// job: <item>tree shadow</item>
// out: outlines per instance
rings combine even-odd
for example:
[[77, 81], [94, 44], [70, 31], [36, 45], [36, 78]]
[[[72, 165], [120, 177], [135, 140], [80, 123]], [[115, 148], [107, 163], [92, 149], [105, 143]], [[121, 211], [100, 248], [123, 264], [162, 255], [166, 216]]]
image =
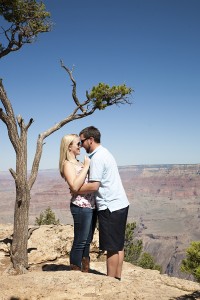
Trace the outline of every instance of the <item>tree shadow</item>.
[[42, 266], [42, 271], [49, 271], [47, 272], [56, 271], [68, 271], [72, 270], [70, 268], [70, 266], [61, 264], [46, 264]]
[[200, 290], [198, 291], [196, 291], [191, 294], [181, 295], [183, 296], [172, 298], [169, 299], [171, 300], [199, 300], [200, 298]]
[[[21, 300], [21, 298], [13, 296], [10, 298], [8, 299], [10, 300]], [[26, 297], [24, 300], [28, 300]]]
[[[42, 266], [42, 271], [48, 272], [63, 271], [71, 271], [71, 269], [69, 265], [57, 264], [46, 264]], [[93, 269], [90, 269], [89, 273], [92, 273], [98, 275], [102, 275], [106, 276], [106, 274]]]
[[92, 269], [90, 269], [89, 273], [93, 273], [94, 274], [99, 275], [108, 276], [106, 274], [96, 270]]

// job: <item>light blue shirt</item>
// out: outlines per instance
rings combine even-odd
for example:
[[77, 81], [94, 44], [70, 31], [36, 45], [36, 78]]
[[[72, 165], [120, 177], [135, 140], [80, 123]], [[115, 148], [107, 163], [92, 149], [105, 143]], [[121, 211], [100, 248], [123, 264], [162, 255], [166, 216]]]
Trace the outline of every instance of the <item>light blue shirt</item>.
[[115, 160], [111, 153], [107, 149], [100, 145], [100, 146], [95, 149], [89, 156], [91, 159], [89, 177], [89, 181], [96, 181], [100, 182], [100, 186], [98, 191], [96, 193], [96, 201], [98, 210], [103, 210], [108, 208], [111, 212], [127, 207], [129, 204], [129, 202], [122, 184], [117, 165]]

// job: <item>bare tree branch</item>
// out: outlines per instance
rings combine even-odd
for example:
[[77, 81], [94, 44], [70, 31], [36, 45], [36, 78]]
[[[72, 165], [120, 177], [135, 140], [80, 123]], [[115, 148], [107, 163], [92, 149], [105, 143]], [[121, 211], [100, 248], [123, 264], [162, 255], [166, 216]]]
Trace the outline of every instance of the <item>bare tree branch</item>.
[[88, 91], [86, 91], [86, 97], [88, 100], [89, 102], [91, 99], [89, 95]]
[[16, 117], [19, 127], [22, 127], [23, 120], [21, 115], [18, 115], [17, 118]]
[[36, 151], [32, 167], [31, 172], [28, 183], [29, 188], [31, 189], [36, 179], [39, 168], [40, 159], [41, 159], [44, 142], [45, 137], [46, 138], [53, 133], [61, 128], [68, 123], [74, 120], [86, 117], [87, 116], [92, 114], [96, 109], [97, 108], [94, 108], [89, 111], [85, 113], [85, 112], [80, 114], [76, 114], [76, 112], [79, 108], [77, 107], [74, 112], [74, 113], [64, 119], [56, 124], [55, 125], [44, 132], [40, 134], [39, 134], [37, 142]]
[[8, 121], [8, 119], [5, 113], [4, 113], [2, 108], [0, 108], [0, 118], [6, 125]]
[[17, 177], [16, 173], [11, 167], [9, 170], [15, 181], [16, 181]]
[[72, 92], [72, 96], [74, 101], [78, 108], [81, 108], [79, 109], [83, 112], [85, 112], [84, 108], [82, 106], [79, 101], [77, 97], [76, 90], [76, 81], [74, 79], [72, 73], [73, 75], [73, 70], [75, 68], [72, 68], [72, 70], [71, 70], [64, 65], [62, 60], [60, 60], [61, 66], [61, 67], [65, 69], [69, 75], [70, 79], [72, 82], [73, 87]]
[[34, 121], [32, 117], [29, 121], [29, 122], [26, 127], [26, 131], [28, 131], [29, 128]]
[[11, 142], [16, 152], [18, 151], [19, 147], [19, 138], [16, 121], [15, 122], [14, 112], [13, 110], [10, 102], [5, 91], [2, 80], [0, 80], [0, 99], [5, 109], [6, 113], [6, 114], [1, 111], [1, 117], [2, 121], [6, 124], [8, 130], [8, 134]]
[[[110, 106], [115, 104], [117, 105], [119, 104], [130, 103], [126, 97], [126, 93], [130, 93], [132, 91], [124, 86], [122, 88], [119, 92], [113, 94], [105, 95], [105, 97], [102, 97], [100, 105], [97, 99], [93, 99], [86, 90], [86, 98], [87, 98], [84, 102], [80, 103], [77, 96], [76, 91], [76, 82], [73, 76], [73, 68], [71, 70], [64, 65], [61, 59], [61, 67], [65, 69], [69, 76], [73, 86], [72, 92], [72, 96], [76, 106], [72, 114], [67, 117], [56, 124], [38, 136], [36, 150], [34, 160], [32, 166], [31, 173], [28, 181], [28, 185], [30, 189], [31, 189], [36, 179], [39, 168], [40, 159], [41, 159], [44, 142], [44, 139], [53, 133], [61, 128], [68, 123], [75, 120], [80, 119], [93, 114], [96, 109], [102, 109], [101, 104], [102, 102], [103, 107]], [[105, 87], [110, 91], [109, 86]], [[81, 113], [78, 113], [79, 109], [81, 110]], [[123, 92], [125, 88], [127, 92]], [[116, 91], [116, 86], [115, 89]]]
[[33, 227], [28, 229], [28, 240], [30, 238], [33, 232], [33, 231], [37, 230], [40, 226], [35, 226]]

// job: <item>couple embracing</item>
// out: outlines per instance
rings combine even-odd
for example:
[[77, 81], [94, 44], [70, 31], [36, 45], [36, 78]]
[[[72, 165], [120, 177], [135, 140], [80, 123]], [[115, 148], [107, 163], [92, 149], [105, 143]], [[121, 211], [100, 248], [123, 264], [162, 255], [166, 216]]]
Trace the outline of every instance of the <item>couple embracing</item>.
[[[89, 256], [90, 248], [98, 215], [99, 231], [99, 249], [107, 252], [107, 258], [106, 262], [107, 268], [107, 275], [115, 278], [121, 281], [122, 268], [124, 257], [124, 247], [125, 233], [129, 204], [125, 191], [123, 187], [115, 159], [109, 151], [101, 145], [101, 134], [99, 130], [92, 125], [82, 130], [79, 135], [71, 134], [64, 136], [61, 141], [59, 167], [61, 175], [68, 184], [72, 194], [70, 205], [70, 209], [74, 220], [74, 239], [70, 255], [70, 266], [72, 270], [79, 270], [83, 272], [89, 272], [90, 257]], [[82, 164], [77, 158], [80, 153], [81, 146], [85, 149], [88, 154], [84, 159]]]

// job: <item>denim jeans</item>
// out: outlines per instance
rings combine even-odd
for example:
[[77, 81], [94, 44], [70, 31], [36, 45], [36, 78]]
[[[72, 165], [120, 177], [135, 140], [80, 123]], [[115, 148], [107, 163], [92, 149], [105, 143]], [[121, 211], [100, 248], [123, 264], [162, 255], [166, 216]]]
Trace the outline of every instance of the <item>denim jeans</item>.
[[81, 268], [81, 264], [83, 256], [84, 257], [89, 257], [90, 247], [90, 245], [92, 241], [97, 219], [97, 214], [96, 210], [84, 207], [80, 207], [75, 205], [71, 203], [70, 205], [70, 209], [73, 217], [74, 223], [74, 239], [72, 247], [70, 254], [70, 264], [76, 265], [77, 266]]

